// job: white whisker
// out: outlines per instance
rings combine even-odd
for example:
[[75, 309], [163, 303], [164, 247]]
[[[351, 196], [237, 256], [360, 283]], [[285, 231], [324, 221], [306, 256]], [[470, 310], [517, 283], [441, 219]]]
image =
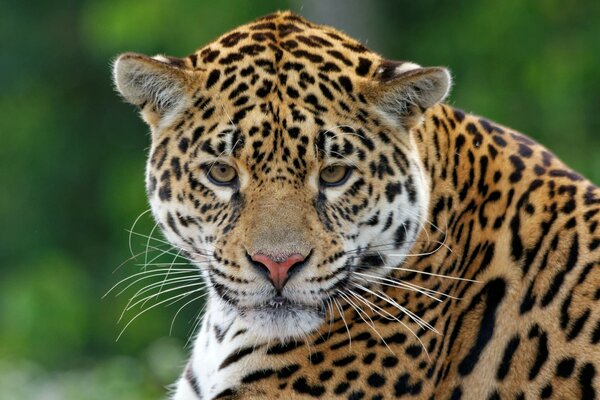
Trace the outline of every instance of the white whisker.
[[[374, 323], [368, 314], [355, 305], [346, 294], [338, 290], [335, 291], [356, 311], [359, 316], [382, 341], [384, 344], [392, 354], [395, 354], [389, 346], [385, 340], [377, 330]], [[363, 317], [362, 313], [364, 313], [368, 319], [369, 319], [370, 323]]]
[[205, 289], [201, 288], [199, 289], [191, 290], [191, 291], [181, 294], [179, 294], [170, 298], [163, 300], [153, 305], [148, 308], [141, 311], [132, 318], [125, 326], [121, 331], [116, 340], [117, 341], [118, 341], [127, 328], [129, 326], [140, 316], [144, 313], [160, 305], [173, 299], [174, 298], [184, 298], [190, 295], [199, 291], [203, 290]]
[[177, 317], [182, 310], [188, 305], [194, 302], [195, 301], [199, 300], [203, 297], [201, 296], [197, 296], [190, 300], [180, 307], [175, 314], [171, 322], [169, 331], [169, 335], [173, 334], [172, 333], [174, 324]]
[[349, 349], [351, 349], [352, 340], [349, 328], [344, 316], [344, 313], [343, 308], [336, 299], [332, 297], [331, 299], [332, 299], [336, 306], [340, 314], [342, 321], [343, 321], [347, 331], [349, 342]]
[[[461, 299], [442, 292], [427, 288], [422, 287], [413, 283], [386, 277], [361, 273], [356, 271], [352, 274], [361, 276], [366, 281], [383, 285], [393, 287], [415, 291], [421, 293], [426, 296], [435, 300], [441, 302], [442, 300], [432, 295], [433, 294], [439, 295], [443, 297], [451, 298], [457, 300]], [[369, 278], [378, 280], [377, 282], [371, 281], [365, 278]]]
[[[389, 312], [369, 301], [363, 297], [350, 290], [348, 291], [353, 294], [358, 298], [362, 299], [366, 302], [380, 309], [394, 320], [398, 322], [403, 326], [419, 341], [428, 357], [429, 359], [429, 355], [425, 346], [421, 339], [418, 336], [408, 325], [395, 316], [389, 313]], [[391, 303], [384, 298], [379, 296], [373, 292], [366, 290], [376, 296], [380, 298], [396, 308], [410, 316], [405, 308], [394, 302], [395, 304]], [[422, 327], [421, 324], [415, 321], [418, 325]], [[360, 285], [354, 285], [362, 289]], [[437, 331], [433, 330], [437, 333]]]
[[171, 286], [177, 284], [188, 282], [198, 282], [203, 280], [200, 276], [184, 276], [182, 277], [173, 277], [166, 280], [162, 280], [159, 282], [151, 283], [143, 287], [136, 292], [129, 300], [132, 300], [138, 297], [142, 294], [154, 289], [160, 286], [159, 292], [155, 294], [157, 298], [161, 293], [162, 287], [166, 285], [167, 286]]
[[387, 269], [398, 270], [417, 273], [432, 276], [439, 278], [454, 280], [463, 281], [474, 283], [481, 283], [481, 281], [453, 276], [440, 274], [418, 270], [402, 267], [394, 267], [384, 266], [381, 268]]
[[134, 231], [135, 227], [142, 216], [143, 216], [152, 210], [149, 207], [148, 209], [142, 212], [135, 220], [133, 224], [129, 230], [128, 243], [130, 252], [133, 256], [134, 252], [133, 251], [132, 240], [132, 232]]
[[[204, 287], [206, 286], [206, 282], [198, 282], [190, 284], [189, 284], [168, 289], [162, 292], [162, 294], [168, 293], [174, 291], [184, 289], [190, 287], [200, 286], [200, 285]], [[141, 303], [143, 303], [149, 299], [153, 297], [156, 297], [156, 294], [153, 294], [139, 300], [125, 308], [124, 312], [128, 311], [136, 306]]]
[[[141, 275], [147, 275], [137, 279], [132, 283], [131, 283], [114, 296], [118, 296], [130, 287], [143, 280], [158, 276], [162, 276], [165, 272], [155, 269], [140, 272], [127, 277], [121, 280], [111, 287], [102, 297], [103, 299], [116, 288], [122, 284]], [[180, 274], [199, 271], [198, 269], [173, 269], [174, 273]]]

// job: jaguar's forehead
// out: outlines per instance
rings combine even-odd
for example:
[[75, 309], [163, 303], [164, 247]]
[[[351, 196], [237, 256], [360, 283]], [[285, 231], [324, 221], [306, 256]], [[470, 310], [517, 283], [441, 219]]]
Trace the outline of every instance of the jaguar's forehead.
[[290, 12], [278, 12], [241, 26], [223, 35], [188, 57], [192, 67], [197, 68], [217, 69], [227, 71], [240, 70], [251, 65], [259, 71], [276, 76], [288, 72], [304, 70], [332, 79], [338, 74], [344, 77], [339, 84], [344, 87], [348, 84], [344, 80], [375, 75], [376, 65], [380, 64], [381, 58], [357, 41], [339, 31], [327, 26], [316, 25]]
[[[359, 88], [359, 81], [372, 79], [388, 66], [380, 57], [355, 40], [330, 27], [316, 25], [289, 12], [280, 12], [257, 20], [225, 34], [183, 60], [185, 67], [199, 71], [204, 78], [197, 81], [194, 96], [194, 107], [187, 113], [193, 113], [196, 124], [191, 130], [199, 139], [195, 154], [208, 153], [214, 157], [228, 154], [244, 159], [253, 166], [253, 173], [269, 171], [274, 162], [281, 161], [301, 176], [314, 156], [352, 157], [354, 153], [364, 154], [364, 143], [352, 144], [358, 140], [363, 140], [369, 125], [378, 123], [367, 111], [367, 101]], [[189, 121], [189, 114], [182, 117]]]

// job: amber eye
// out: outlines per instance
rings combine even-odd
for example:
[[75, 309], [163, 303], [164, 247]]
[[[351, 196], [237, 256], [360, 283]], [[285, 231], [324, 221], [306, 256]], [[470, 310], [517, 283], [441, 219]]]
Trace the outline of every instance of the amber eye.
[[205, 172], [207, 176], [211, 182], [217, 185], [230, 185], [235, 182], [237, 177], [237, 173], [235, 169], [231, 166], [227, 164], [223, 163], [215, 163], [213, 164], [209, 164], [205, 166]]
[[342, 184], [346, 181], [350, 174], [350, 168], [346, 166], [342, 165], [331, 165], [321, 170], [320, 177], [321, 184], [325, 186], [337, 186]]

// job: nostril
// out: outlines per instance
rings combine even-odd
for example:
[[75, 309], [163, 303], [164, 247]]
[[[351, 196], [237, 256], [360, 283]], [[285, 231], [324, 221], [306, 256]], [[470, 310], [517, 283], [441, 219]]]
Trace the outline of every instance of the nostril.
[[268, 277], [269, 273], [269, 268], [268, 270], [267, 266], [260, 262], [255, 260], [250, 254], [246, 253], [246, 257], [248, 261], [258, 272], [267, 277]]
[[299, 270], [303, 266], [305, 265], [308, 258], [298, 253], [283, 255], [281, 254], [275, 255], [258, 252], [251, 256], [247, 253], [247, 257], [252, 265], [262, 274], [266, 275], [268, 278], [278, 290], [281, 290], [291, 275]]

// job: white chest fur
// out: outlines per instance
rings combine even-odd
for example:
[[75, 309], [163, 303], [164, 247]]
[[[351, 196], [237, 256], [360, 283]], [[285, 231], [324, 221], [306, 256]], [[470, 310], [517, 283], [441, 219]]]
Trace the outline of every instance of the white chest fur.
[[212, 399], [227, 390], [238, 385], [249, 370], [256, 369], [264, 360], [265, 345], [256, 342], [256, 338], [249, 332], [246, 324], [239, 318], [232, 318], [230, 313], [218, 301], [210, 300], [200, 330], [195, 340], [193, 353], [182, 375], [176, 384], [172, 400], [203, 400]]

